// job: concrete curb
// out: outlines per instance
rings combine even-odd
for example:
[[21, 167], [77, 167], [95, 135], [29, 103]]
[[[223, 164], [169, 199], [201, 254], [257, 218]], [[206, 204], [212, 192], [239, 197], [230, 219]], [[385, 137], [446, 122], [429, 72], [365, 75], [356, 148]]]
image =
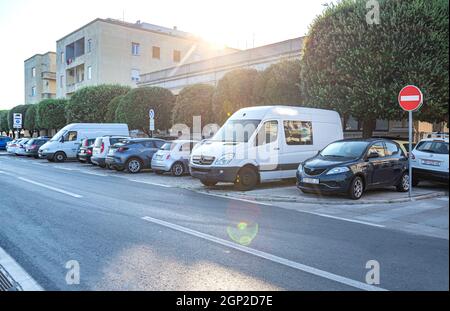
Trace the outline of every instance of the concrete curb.
[[414, 196], [410, 200], [409, 197], [392, 199], [378, 200], [369, 200], [371, 201], [364, 200], [352, 201], [354, 200], [339, 201], [333, 200], [314, 199], [295, 197], [290, 196], [288, 197], [272, 196], [274, 197], [266, 196], [233, 195], [227, 194], [225, 193], [221, 194], [209, 191], [198, 191], [196, 192], [202, 193], [213, 194], [229, 198], [242, 199], [251, 201], [268, 202], [302, 203], [310, 204], [327, 205], [357, 205], [380, 204], [387, 204], [400, 203], [423, 200], [445, 196], [448, 196], [448, 193], [443, 191]]

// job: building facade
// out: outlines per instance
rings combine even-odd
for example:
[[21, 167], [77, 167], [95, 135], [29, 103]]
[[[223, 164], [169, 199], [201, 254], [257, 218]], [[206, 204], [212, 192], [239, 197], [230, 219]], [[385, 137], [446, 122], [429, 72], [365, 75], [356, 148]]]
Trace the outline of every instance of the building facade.
[[35, 104], [44, 99], [55, 98], [56, 94], [56, 52], [48, 52], [44, 54], [37, 54], [24, 61], [24, 79], [25, 83], [24, 87], [25, 101], [26, 104]]
[[251, 49], [240, 51], [225, 55], [199, 61], [189, 63], [179, 66], [174, 66], [159, 71], [149, 72], [142, 75], [140, 80], [137, 86], [159, 86], [171, 90], [176, 96], [184, 87], [198, 83], [208, 84], [216, 86], [218, 82], [226, 73], [235, 69], [244, 68], [252, 68], [258, 70], [263, 70], [273, 64], [283, 60], [300, 59], [304, 38], [302, 37]]
[[180, 66], [186, 63], [234, 52], [237, 50], [228, 48], [216, 49], [209, 43], [183, 31], [179, 31], [176, 27], [172, 29], [146, 23], [129, 23], [111, 19], [97, 19], [57, 41], [57, 98], [68, 97], [80, 87], [109, 83], [125, 85], [135, 87], [142, 73], [157, 71], [169, 67]]

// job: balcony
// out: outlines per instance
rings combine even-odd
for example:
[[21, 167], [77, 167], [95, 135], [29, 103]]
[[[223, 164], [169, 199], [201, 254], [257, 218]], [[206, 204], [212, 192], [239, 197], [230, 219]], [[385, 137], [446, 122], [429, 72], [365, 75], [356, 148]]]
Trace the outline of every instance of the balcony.
[[65, 47], [65, 51], [66, 59], [65, 57], [66, 65], [71, 67], [79, 65], [80, 61], [79, 58], [85, 54], [85, 39], [84, 37], [70, 44]]
[[56, 80], [56, 74], [55, 72], [51, 72], [45, 71], [47, 72], [42, 72], [41, 77], [42, 79], [47, 80]]

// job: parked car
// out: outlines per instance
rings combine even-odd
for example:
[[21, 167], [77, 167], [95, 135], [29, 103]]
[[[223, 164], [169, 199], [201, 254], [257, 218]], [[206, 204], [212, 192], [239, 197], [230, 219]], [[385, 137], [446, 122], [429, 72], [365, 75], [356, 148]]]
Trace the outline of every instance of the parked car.
[[25, 156], [26, 154], [25, 148], [26, 143], [31, 139], [29, 138], [23, 138], [18, 142], [16, 143], [16, 147], [14, 153], [19, 156]]
[[300, 164], [297, 171], [297, 187], [306, 193], [316, 192], [323, 193], [336, 193], [347, 194], [351, 198], [356, 200], [360, 199], [365, 191], [374, 188], [395, 186], [397, 191], [404, 192], [409, 191], [408, 159], [397, 142], [389, 140], [371, 138], [373, 139], [357, 139], [341, 140], [330, 144], [316, 155]]
[[21, 139], [15, 139], [11, 141], [6, 144], [6, 151], [11, 154], [14, 154], [15, 149], [17, 145], [17, 142]]
[[194, 147], [198, 142], [190, 140], [176, 140], [174, 141], [165, 143], [154, 155], [152, 159], [151, 166], [153, 171], [157, 174], [162, 174], [165, 172], [171, 172], [175, 176], [181, 176], [187, 172], [189, 172], [189, 161], [190, 155]]
[[290, 106], [261, 106], [241, 109], [232, 115], [214, 136], [211, 140], [201, 141], [192, 153], [190, 161], [190, 172], [192, 176], [199, 179], [205, 186], [212, 186], [219, 182], [232, 182], [241, 190], [249, 190], [253, 188], [260, 182], [290, 178], [294, 178], [299, 163], [309, 158], [330, 143], [343, 138], [342, 122], [338, 113], [334, 111]]
[[151, 168], [151, 162], [153, 155], [167, 142], [161, 139], [145, 138], [140, 139], [129, 139], [121, 143], [118, 143], [112, 146], [109, 151], [106, 160], [106, 164], [119, 171], [125, 170], [131, 173], [139, 173], [142, 169]]
[[86, 138], [91, 139], [106, 135], [121, 135], [128, 136], [129, 132], [127, 124], [106, 124], [84, 123], [79, 123], [75, 124], [69, 124], [62, 129], [51, 139], [39, 149], [39, 158], [45, 158], [49, 161], [63, 162], [69, 158], [75, 159], [82, 140]]
[[440, 182], [448, 183], [449, 177], [449, 139], [448, 134], [445, 136], [441, 136], [437, 138], [427, 138], [420, 141], [412, 152], [411, 159], [413, 174], [413, 186], [418, 185], [420, 181], [425, 180], [439, 181]]
[[10, 137], [6, 136], [0, 136], [0, 150], [6, 150], [7, 143], [11, 141], [12, 139]]
[[95, 141], [95, 138], [90, 139], [86, 138], [82, 140], [81, 145], [77, 154], [77, 158], [79, 162], [86, 163], [91, 163], [91, 159], [93, 152], [93, 145]]
[[[408, 156], [409, 154], [409, 142], [408, 138], [398, 136], [394, 137], [388, 136], [373, 136], [373, 138], [384, 139], [392, 140], [393, 141], [399, 144], [399, 145], [405, 154], [406, 155]], [[414, 149], [416, 144], [414, 143], [412, 143], [412, 148], [410, 149]]]
[[101, 167], [104, 168], [106, 167], [106, 158], [111, 146], [117, 143], [126, 141], [131, 137], [123, 136], [113, 136], [109, 135], [109, 136], [97, 137], [94, 143], [93, 153], [91, 159], [92, 163]]
[[49, 138], [43, 137], [39, 137], [37, 138], [33, 138], [29, 140], [25, 146], [25, 154], [30, 157], [38, 158], [38, 152], [39, 148], [49, 140]]

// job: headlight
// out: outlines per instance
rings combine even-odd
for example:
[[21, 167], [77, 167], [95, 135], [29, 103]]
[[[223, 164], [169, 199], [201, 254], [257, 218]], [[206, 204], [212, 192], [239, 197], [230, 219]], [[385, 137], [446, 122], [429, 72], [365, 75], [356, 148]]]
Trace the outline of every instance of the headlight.
[[303, 164], [299, 164], [298, 168], [298, 172], [303, 172]]
[[328, 171], [326, 175], [338, 174], [348, 172], [350, 169], [347, 167], [338, 167], [334, 168]]
[[224, 155], [217, 160], [216, 160], [215, 164], [218, 165], [227, 165], [233, 160], [235, 155], [231, 153]]

